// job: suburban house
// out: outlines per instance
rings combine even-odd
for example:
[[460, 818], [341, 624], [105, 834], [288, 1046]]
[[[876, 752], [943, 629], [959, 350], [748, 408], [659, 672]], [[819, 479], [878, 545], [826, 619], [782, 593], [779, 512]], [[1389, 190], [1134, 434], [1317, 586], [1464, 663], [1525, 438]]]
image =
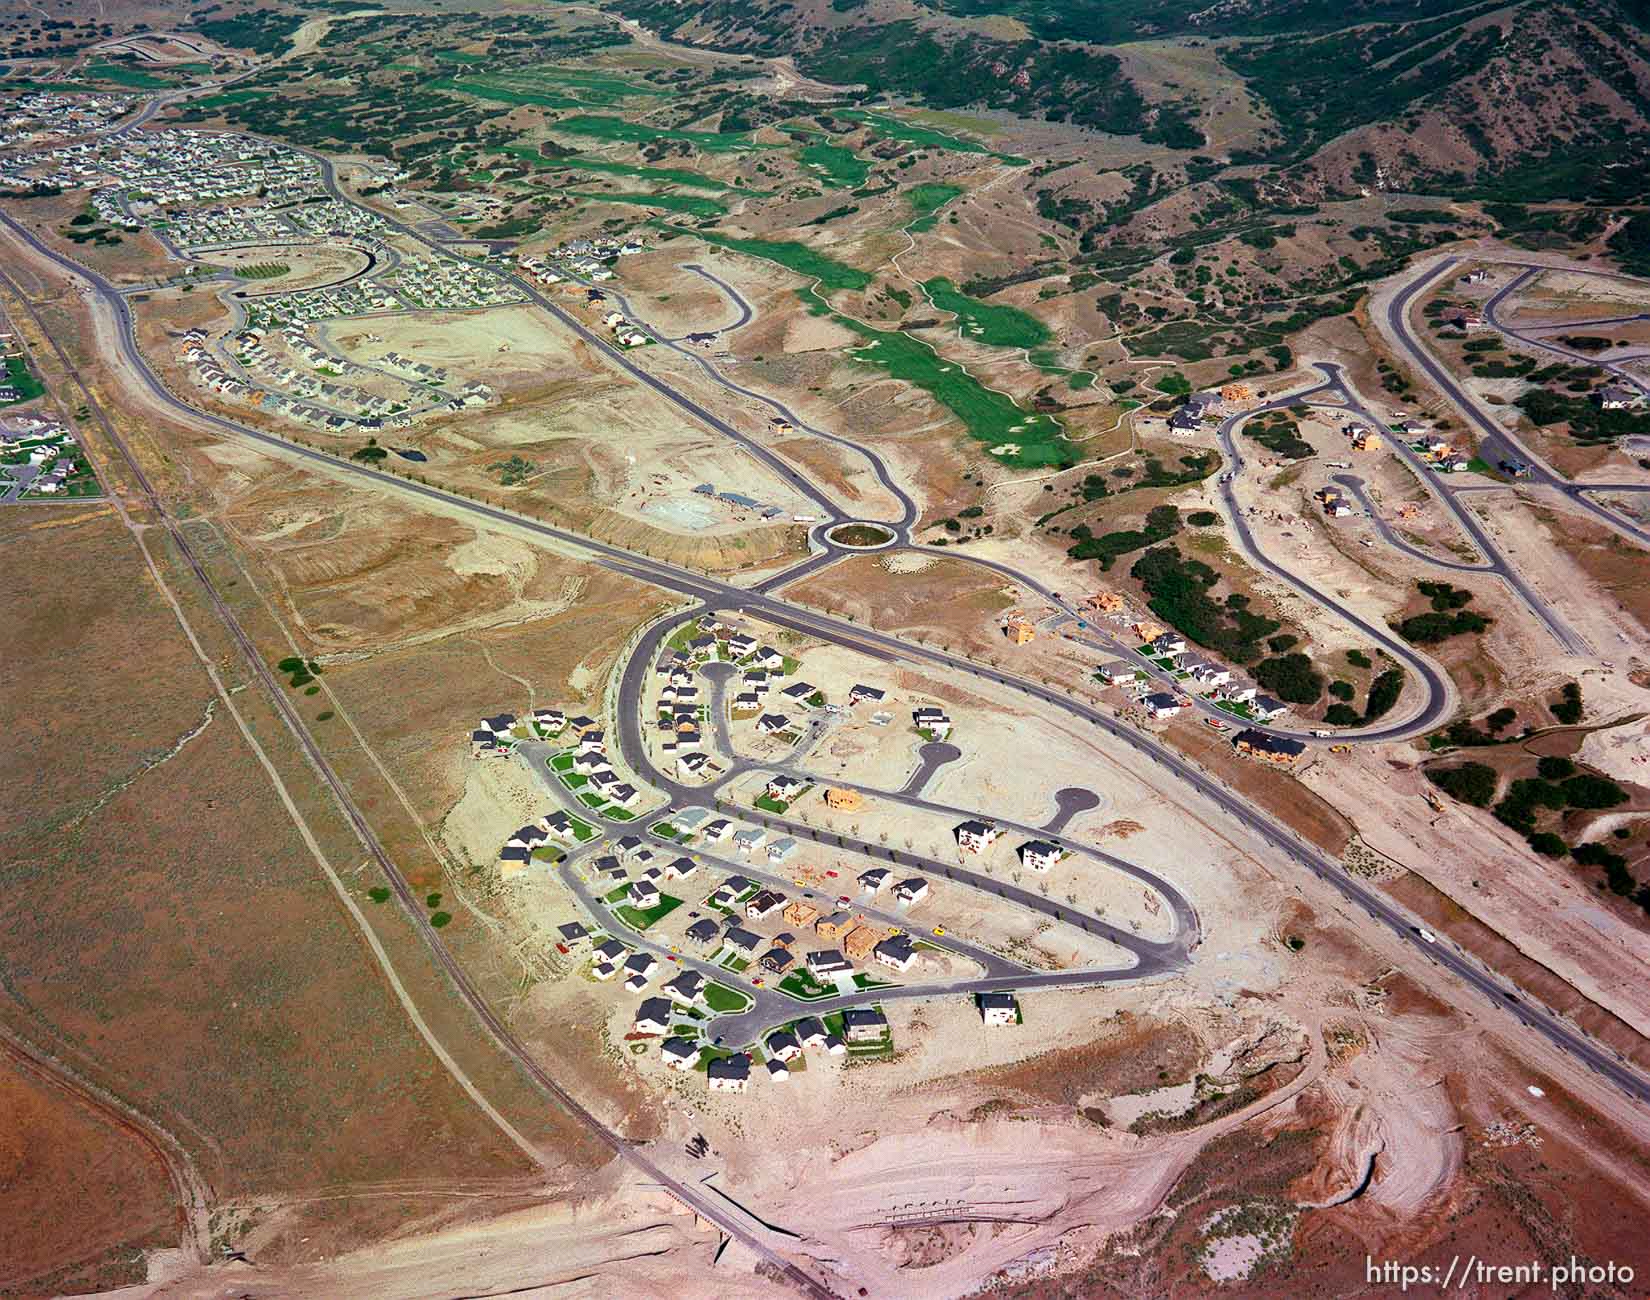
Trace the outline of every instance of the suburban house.
[[849, 1008], [843, 1012], [845, 1035], [849, 1042], [878, 1041], [890, 1033], [887, 1018], [879, 1008], [866, 1008]]
[[780, 910], [785, 901], [785, 895], [770, 889], [765, 889], [760, 891], [747, 902], [744, 909], [747, 919], [762, 920]]
[[516, 722], [515, 715], [501, 714], [488, 718], [483, 718], [481, 726], [499, 741], [507, 739]]
[[1019, 846], [1018, 853], [1021, 862], [1027, 869], [1044, 874], [1057, 865], [1064, 855], [1060, 846], [1051, 842], [1038, 840], [1029, 840]]
[[921, 877], [911, 877], [896, 885], [894, 891], [895, 898], [904, 905], [913, 905], [923, 900], [930, 892], [929, 882]]
[[614, 847], [617, 853], [628, 858], [644, 847], [644, 843], [640, 837], [632, 834], [623, 836], [615, 842]]
[[747, 958], [752, 957], [762, 942], [759, 936], [736, 925], [723, 934], [723, 942], [740, 956]]
[[583, 944], [590, 938], [590, 932], [582, 923], [574, 921], [562, 924], [557, 929], [559, 942], [570, 950]]
[[732, 823], [724, 818], [718, 818], [704, 825], [700, 833], [705, 840], [712, 843], [718, 843], [723, 842], [731, 838], [733, 831]]
[[501, 878], [507, 879], [512, 878], [526, 871], [531, 861], [531, 850], [523, 845], [507, 844], [501, 850], [499, 856], [499, 869]]
[[755, 650], [757, 646], [756, 638], [748, 633], [740, 630], [732, 633], [727, 637], [726, 644], [730, 655], [735, 659], [741, 659]]
[[668, 1067], [681, 1071], [691, 1071], [697, 1062], [700, 1054], [700, 1047], [691, 1040], [681, 1037], [672, 1037], [664, 1040], [660, 1050], [661, 1056]]
[[787, 802], [802, 793], [807, 788], [807, 782], [800, 778], [785, 774], [779, 774], [770, 779], [765, 788], [765, 793], [768, 798], [777, 802]]
[[1177, 696], [1166, 692], [1154, 692], [1146, 697], [1145, 704], [1151, 718], [1160, 719], [1176, 717], [1182, 710], [1183, 705]]
[[796, 1036], [789, 1031], [781, 1030], [771, 1034], [766, 1043], [766, 1050], [770, 1056], [781, 1061], [789, 1061], [802, 1055], [802, 1047]]
[[810, 701], [819, 692], [812, 684], [805, 682], [798, 682], [786, 688], [781, 693], [783, 697], [794, 705], [802, 707], [810, 707]]
[[735, 695], [732, 705], [732, 710], [736, 716], [758, 711], [761, 704], [761, 698], [758, 692], [751, 690], [743, 690]]
[[851, 706], [863, 702], [880, 703], [885, 697], [886, 692], [881, 689], [862, 684], [856, 684], [850, 689], [848, 701]]
[[684, 971], [675, 978], [662, 986], [661, 991], [672, 1001], [685, 1006], [693, 1006], [702, 994], [706, 983], [705, 978], [696, 971]]
[[785, 660], [783, 654], [773, 647], [763, 645], [753, 652], [752, 661], [770, 672], [779, 672], [783, 669]]
[[1620, 384], [1610, 384], [1599, 389], [1592, 395], [1600, 409], [1611, 410], [1625, 409], [1638, 405], [1642, 399], [1642, 395], [1636, 389]]
[[870, 868], [857, 877], [859, 884], [864, 891], [873, 895], [877, 894], [889, 884], [892, 875], [888, 868]]
[[697, 864], [685, 856], [679, 856], [666, 865], [664, 872], [667, 878], [673, 880], [683, 880], [691, 877], [697, 872], [698, 868]]
[[1036, 638], [1036, 626], [1023, 612], [1015, 611], [1010, 613], [1003, 623], [1003, 634], [1013, 645], [1025, 645]]
[[846, 956], [857, 961], [864, 961], [872, 955], [877, 945], [885, 937], [885, 933], [877, 927], [868, 925], [859, 925], [850, 930], [842, 939], [842, 947]]
[[830, 941], [838, 940], [852, 929], [854, 924], [852, 915], [845, 911], [836, 911], [827, 916], [819, 918], [815, 924], [815, 932], [823, 939]]
[[600, 733], [600, 725], [597, 720], [585, 715], [580, 715], [569, 719], [569, 725], [572, 729], [575, 736], [582, 738], [591, 733]]
[[1151, 654], [1157, 657], [1176, 657], [1186, 653], [1187, 644], [1184, 638], [1174, 633], [1166, 632], [1152, 639], [1150, 646]]
[[852, 964], [838, 952], [833, 950], [807, 952], [804, 961], [811, 974], [819, 978], [826, 978], [848, 973], [853, 970]]
[[733, 839], [734, 847], [743, 855], [749, 855], [765, 841], [766, 834], [763, 830], [756, 828], [744, 828], [734, 834]]
[[978, 1004], [983, 1022], [987, 1025], [1007, 1025], [1019, 1023], [1019, 1014], [1016, 1000], [1011, 993], [987, 992], [979, 995]]
[[649, 982], [659, 969], [659, 963], [650, 953], [639, 951], [627, 958], [623, 965], [623, 970], [633, 979], [640, 979], [644, 985]]
[[765, 1062], [765, 1069], [771, 1082], [778, 1083], [788, 1082], [791, 1073], [785, 1063], [777, 1059], [771, 1058]]
[[783, 974], [795, 961], [794, 955], [783, 947], [774, 946], [758, 960], [758, 965], [774, 974]]
[[614, 977], [618, 970], [617, 966], [609, 962], [598, 960], [592, 964], [591, 974], [597, 981], [604, 982]]
[[790, 727], [790, 721], [786, 715], [775, 713], [768, 713], [760, 716], [756, 723], [756, 730], [762, 734], [772, 735], [782, 733]]
[[782, 863], [789, 859], [795, 852], [797, 848], [797, 841], [789, 837], [783, 837], [772, 842], [767, 846], [766, 854], [770, 863]]
[[1244, 754], [1280, 765], [1290, 764], [1306, 750], [1304, 742], [1251, 729], [1244, 729], [1233, 738], [1234, 747]]
[[804, 1048], [817, 1048], [824, 1045], [827, 1034], [821, 1021], [814, 1017], [805, 1017], [797, 1021], [793, 1031], [796, 1038]]
[[701, 946], [709, 946], [719, 941], [720, 929], [710, 918], [702, 918], [689, 926], [684, 934], [689, 941]]
[[750, 1075], [751, 1059], [747, 1054], [740, 1053], [711, 1061], [707, 1068], [707, 1082], [709, 1090], [742, 1093], [747, 1090]]
[[1194, 663], [1185, 665], [1195, 682], [1204, 689], [1210, 689], [1227, 686], [1232, 678], [1231, 671], [1223, 665], [1209, 661], [1199, 660]]
[[1127, 661], [1117, 660], [1101, 665], [1097, 672], [1100, 678], [1110, 685], [1117, 685], [1127, 681], [1131, 681], [1136, 677], [1138, 670], [1135, 665]]
[[946, 740], [952, 729], [952, 721], [943, 710], [932, 706], [924, 706], [913, 711], [913, 719], [917, 729], [929, 732], [934, 740]]
[[533, 711], [533, 722], [553, 735], [558, 734], [565, 729], [567, 722], [566, 716], [562, 711], [548, 708], [540, 708]]
[[676, 761], [676, 773], [679, 778], [688, 779], [702, 776], [711, 765], [710, 756], [702, 751], [693, 751], [679, 754]]
[[1256, 695], [1250, 705], [1252, 714], [1260, 721], [1269, 721], [1281, 715], [1287, 711], [1287, 706], [1282, 702], [1272, 697], [1265, 695]]
[[977, 819], [970, 819], [959, 824], [954, 832], [960, 848], [968, 852], [979, 853], [989, 849], [1002, 833], [998, 827]]
[[628, 899], [629, 903], [641, 909], [651, 908], [660, 902], [661, 892], [653, 882], [644, 878], [636, 880], [631, 884]]
[[635, 1033], [647, 1035], [662, 1035], [668, 1030], [673, 1012], [671, 1003], [665, 998], [654, 997], [643, 1000], [638, 1009], [632, 1026]]
[[876, 945], [873, 951], [876, 959], [881, 964], [901, 973], [906, 972], [916, 960], [917, 952], [911, 940], [902, 934], [886, 938]]
[[863, 796], [859, 791], [840, 787], [828, 787], [824, 793], [824, 802], [832, 811], [851, 812], [860, 810], [863, 806]]
[[596, 947], [591, 955], [594, 962], [616, 965], [627, 956], [630, 950], [616, 940], [609, 939]]

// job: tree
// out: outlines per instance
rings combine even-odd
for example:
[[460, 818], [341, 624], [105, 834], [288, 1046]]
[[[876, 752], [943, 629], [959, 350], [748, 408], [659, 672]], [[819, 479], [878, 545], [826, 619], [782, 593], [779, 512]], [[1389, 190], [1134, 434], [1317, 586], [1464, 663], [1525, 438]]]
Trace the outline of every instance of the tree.
[[1498, 784], [1496, 771], [1487, 765], [1473, 762], [1468, 762], [1450, 767], [1428, 769], [1425, 774], [1429, 780], [1457, 800], [1479, 807], [1487, 807], [1494, 797]]

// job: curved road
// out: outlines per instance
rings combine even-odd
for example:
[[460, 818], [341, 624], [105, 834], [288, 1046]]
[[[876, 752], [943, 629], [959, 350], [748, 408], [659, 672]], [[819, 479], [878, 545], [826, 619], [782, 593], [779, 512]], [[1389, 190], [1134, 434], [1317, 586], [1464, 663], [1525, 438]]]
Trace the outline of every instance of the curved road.
[[[1564, 478], [1489, 415], [1410, 330], [1408, 308], [1420, 292], [1461, 264], [1462, 259], [1450, 256], [1428, 269], [1397, 293], [1386, 307], [1386, 326], [1411, 361], [1481, 435], [1480, 456], [1493, 464], [1517, 458], [1532, 467], [1527, 481], [1559, 493], [1597, 521], [1642, 545], [1650, 545], [1650, 531], [1603, 507], [1588, 496], [1589, 492], [1610, 486], [1576, 483]], [[1609, 278], [1632, 279], [1611, 272]]]
[[[771, 622], [842, 645], [887, 657], [921, 661], [1017, 690], [1110, 733], [1147, 762], [1153, 762], [1287, 859], [1316, 876], [1399, 938], [1636, 1100], [1650, 1103], [1650, 1081], [1556, 1014], [1523, 1001], [1511, 985], [1449, 944], [1427, 941], [1408, 912], [1343, 870], [1338, 863], [1186, 759], [1087, 704], [1037, 683], [799, 607], [761, 592], [748, 591], [472, 501], [197, 411], [174, 398], [150, 371], [133, 343], [133, 322], [125, 301], [106, 281], [42, 245], [27, 231], [0, 213], [5, 227], [54, 263], [92, 285], [99, 299], [116, 314], [123, 357], [159, 400], [196, 420], [346, 473], [509, 527], [525, 530], [645, 581], [698, 598], [712, 608], [744, 609]], [[465, 998], [494, 1035], [541, 1085], [626, 1159], [643, 1169], [657, 1169], [569, 1097], [513, 1038], [480, 997], [469, 989]], [[651, 1175], [701, 1214], [739, 1238], [810, 1295], [829, 1293], [692, 1189], [662, 1175]], [[581, 337], [608, 352], [638, 380], [749, 448], [749, 440], [633, 364], [529, 287], [529, 296]], [[438, 955], [451, 962], [437, 936], [425, 936]], [[385, 876], [395, 884], [400, 874], [384, 859]], [[452, 974], [462, 993], [468, 988], [460, 969]], [[780, 461], [786, 482], [801, 478]], [[635, 654], [626, 670], [652, 661]], [[403, 904], [421, 919], [423, 911], [403, 897]], [[300, 721], [296, 725], [308, 748], [314, 747]], [[809, 500], [828, 500], [816, 490], [809, 490]], [[259, 667], [255, 647], [242, 647]], [[273, 699], [283, 699], [278, 687], [269, 687]], [[359, 825], [364, 836], [372, 836], [363, 819]], [[340, 800], [349, 808], [347, 791], [339, 791]], [[1406, 291], [1411, 299], [1423, 280]], [[832, 504], [831, 517], [845, 517]]]

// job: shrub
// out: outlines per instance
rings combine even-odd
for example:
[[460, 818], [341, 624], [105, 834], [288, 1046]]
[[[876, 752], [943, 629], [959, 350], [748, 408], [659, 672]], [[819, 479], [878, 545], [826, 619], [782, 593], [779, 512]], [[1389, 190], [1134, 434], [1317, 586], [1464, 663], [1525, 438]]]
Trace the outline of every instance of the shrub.
[[1555, 858], [1564, 856], [1569, 850], [1568, 846], [1561, 837], [1551, 832], [1538, 832], [1528, 837], [1528, 844], [1532, 850], [1544, 856]]
[[1575, 765], [1570, 759], [1556, 756], [1541, 757], [1538, 763], [1538, 773], [1542, 778], [1552, 781], [1558, 781], [1575, 774]]
[[1404, 670], [1394, 668], [1383, 672], [1372, 682], [1366, 703], [1364, 717], [1366, 722], [1375, 720], [1389, 712], [1401, 696], [1405, 680]]
[[1256, 682], [1285, 702], [1299, 704], [1312, 704], [1319, 698], [1324, 688], [1324, 678], [1313, 668], [1311, 659], [1306, 655], [1298, 652], [1262, 660], [1253, 670]]
[[1214, 512], [1208, 511], [1194, 511], [1186, 516], [1185, 522], [1194, 527], [1210, 527], [1220, 523], [1220, 516]]
[[1517, 711], [1509, 707], [1505, 707], [1492, 712], [1486, 719], [1486, 725], [1491, 732], [1499, 732], [1512, 724], [1517, 718]]
[[391, 891], [388, 887], [382, 886], [374, 886], [368, 890], [368, 897], [375, 903], [385, 903], [391, 896]]
[[1462, 610], [1452, 614], [1431, 612], [1413, 616], [1398, 623], [1396, 629], [1405, 639], [1417, 644], [1434, 644], [1460, 634], [1481, 632], [1489, 626], [1491, 619], [1469, 611]]
[[1351, 649], [1346, 652], [1346, 657], [1349, 663], [1359, 668], [1368, 669], [1372, 667], [1372, 661], [1366, 653], [1358, 649]]
[[1563, 686], [1559, 700], [1549, 702], [1549, 708], [1556, 720], [1565, 725], [1574, 725], [1580, 721], [1583, 711], [1581, 690], [1578, 683], [1572, 681]]
[[1468, 762], [1450, 767], [1428, 769], [1425, 774], [1430, 781], [1459, 801], [1479, 807], [1487, 807], [1494, 797], [1499, 782], [1495, 770], [1487, 765], [1473, 762]]
[[1602, 867], [1605, 872], [1607, 885], [1611, 892], [1623, 897], [1633, 894], [1637, 882], [1627, 870], [1625, 859], [1604, 847], [1601, 843], [1594, 841], [1576, 846], [1572, 851], [1572, 856], [1578, 863]]
[[1324, 721], [1332, 725], [1353, 727], [1360, 725], [1364, 719], [1354, 708], [1347, 704], [1336, 702], [1327, 709], [1324, 716]]
[[444, 911], [436, 911], [430, 918], [430, 923], [433, 928], [443, 928], [451, 922], [452, 918], [450, 914]]
[[1591, 774], [1581, 773], [1565, 779], [1559, 787], [1566, 802], [1571, 807], [1582, 809], [1602, 809], [1616, 806], [1626, 801], [1628, 796], [1620, 786], [1607, 778]]
[[1268, 647], [1276, 654], [1282, 654], [1294, 648], [1299, 643], [1299, 638], [1291, 634], [1281, 634], [1268, 639]]
[[1335, 680], [1330, 683], [1327, 689], [1330, 695], [1341, 701], [1348, 702], [1354, 698], [1355, 690], [1352, 684], [1343, 680]]

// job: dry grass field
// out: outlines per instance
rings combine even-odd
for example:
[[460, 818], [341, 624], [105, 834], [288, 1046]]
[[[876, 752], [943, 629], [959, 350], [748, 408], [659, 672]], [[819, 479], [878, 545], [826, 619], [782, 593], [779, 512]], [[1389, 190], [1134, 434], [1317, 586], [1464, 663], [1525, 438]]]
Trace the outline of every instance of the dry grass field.
[[[8, 693], [0, 707], [9, 741], [0, 760], [0, 841], [8, 865], [8, 906], [0, 923], [6, 990], [2, 1013], [13, 1029], [69, 1060], [179, 1137], [220, 1197], [276, 1192], [275, 1204], [312, 1189], [394, 1180], [413, 1191], [433, 1180], [518, 1178], [530, 1167], [465, 1098], [413, 1031], [215, 694], [114, 513], [13, 508], [2, 521], [16, 604], [6, 640], [10, 669], [28, 689]], [[139, 1228], [155, 1219], [152, 1171], [114, 1151], [100, 1176], [118, 1182]], [[347, 1198], [317, 1211], [316, 1228], [334, 1243], [352, 1239], [355, 1209]], [[78, 1196], [66, 1222], [95, 1234], [109, 1216], [98, 1195]]]

